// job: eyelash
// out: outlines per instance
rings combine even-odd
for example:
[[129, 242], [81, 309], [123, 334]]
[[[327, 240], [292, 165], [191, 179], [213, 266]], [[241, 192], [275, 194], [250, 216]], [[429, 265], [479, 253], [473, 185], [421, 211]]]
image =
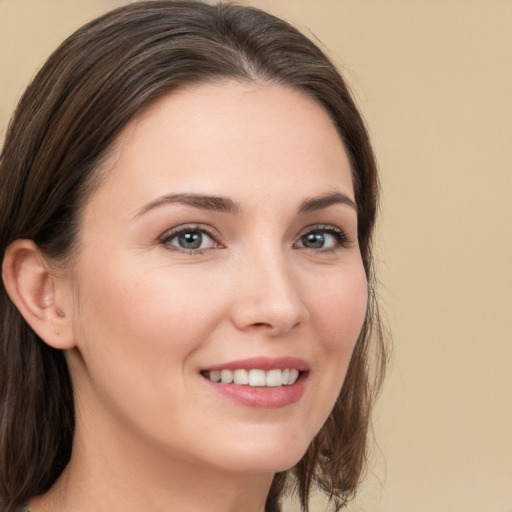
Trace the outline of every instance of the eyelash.
[[219, 240], [219, 236], [215, 231], [204, 226], [194, 225], [187, 225], [171, 230], [170, 232], [166, 232], [161, 239], [161, 243], [166, 246], [169, 250], [191, 255], [202, 254], [206, 251], [210, 250], [210, 248], [202, 249], [191, 249], [181, 248], [171, 244], [172, 241], [181, 235], [196, 233], [206, 234], [214, 243], [216, 248], [223, 248], [222, 244]]
[[315, 225], [313, 226], [308, 226], [303, 232], [300, 236], [298, 241], [302, 241], [303, 238], [307, 235], [314, 233], [328, 234], [334, 237], [338, 245], [333, 248], [326, 248], [312, 249], [305, 247], [304, 248], [314, 253], [331, 252], [335, 252], [339, 248], [345, 248], [351, 246], [351, 241], [345, 231], [341, 229], [331, 225]]
[[[217, 232], [205, 226], [199, 225], [186, 225], [167, 232], [161, 237], [160, 242], [170, 250], [189, 255], [199, 255], [214, 248], [224, 248], [224, 247]], [[345, 248], [351, 245], [351, 241], [345, 231], [331, 225], [313, 225], [306, 228], [302, 233], [294, 244], [297, 249], [297, 243], [303, 243], [301, 239], [310, 234], [316, 233], [332, 235], [337, 242], [337, 246], [333, 248], [323, 248], [313, 249], [303, 246], [298, 246], [299, 249], [303, 248], [313, 253], [334, 252], [340, 247]], [[197, 233], [206, 234], [212, 241], [214, 247], [191, 249], [182, 248], [175, 245], [171, 245], [171, 242], [178, 237], [183, 235]]]

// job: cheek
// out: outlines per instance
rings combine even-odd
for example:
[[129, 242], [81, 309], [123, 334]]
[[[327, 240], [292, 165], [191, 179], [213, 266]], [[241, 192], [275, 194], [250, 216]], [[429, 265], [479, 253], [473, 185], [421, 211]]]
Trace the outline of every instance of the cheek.
[[99, 343], [108, 345], [113, 350], [120, 348], [127, 353], [134, 353], [143, 358], [169, 358], [176, 362], [181, 360], [178, 356], [184, 356], [192, 352], [217, 316], [215, 305], [198, 276], [163, 271], [143, 273], [139, 269], [135, 272], [117, 267], [109, 272], [103, 272], [103, 276], [96, 275], [82, 291], [81, 301], [86, 325], [82, 331], [88, 339], [94, 338]]
[[312, 329], [319, 336], [315, 348], [315, 359], [319, 368], [312, 368], [320, 373], [322, 378], [317, 381], [318, 388], [316, 392], [316, 397], [323, 397], [323, 400], [319, 400], [318, 407], [322, 409], [318, 416], [321, 420], [318, 427], [322, 424], [330, 413], [342, 387], [354, 348], [357, 341], [366, 316], [367, 300], [367, 285], [366, 276], [362, 267], [354, 267], [352, 271], [340, 276], [336, 279], [332, 278], [325, 283], [323, 293], [317, 293], [317, 299], [313, 301], [314, 307], [312, 318]]
[[[366, 314], [368, 289], [365, 273], [361, 266], [342, 274], [338, 277], [327, 280], [321, 290], [316, 291], [316, 297], [311, 307], [314, 311], [314, 317], [317, 323], [316, 328], [321, 331], [324, 348], [330, 352], [351, 353], [361, 330]], [[312, 291], [310, 296], [314, 296]]]
[[[83, 260], [78, 301], [81, 306], [75, 316], [77, 343], [86, 365], [87, 378], [97, 391], [122, 399], [126, 393], [134, 402], [149, 402], [147, 397], [154, 401], [159, 399], [153, 389], [180, 388], [184, 386], [187, 364], [209, 332], [218, 314], [210, 294], [204, 292], [210, 283], [204, 283], [190, 272], [182, 271], [172, 272], [164, 266], [147, 266], [138, 261], [113, 257], [99, 265], [99, 261], [91, 257]], [[152, 404], [157, 407], [162, 404]]]
[[171, 275], [168, 269], [145, 271], [143, 267], [135, 271], [128, 265], [123, 267], [118, 260], [116, 266], [91, 266], [83, 269], [79, 298], [80, 309], [75, 319], [76, 325], [77, 344], [85, 364], [75, 369], [74, 375], [77, 392], [81, 394], [81, 402], [87, 404], [87, 411], [108, 410], [110, 415], [163, 439], [171, 437], [173, 431], [180, 428], [175, 419], [163, 415], [162, 411], [184, 411], [188, 407], [190, 379], [195, 365], [189, 363], [208, 337], [220, 315], [217, 304], [205, 290], [212, 289], [200, 276], [193, 277], [191, 272], [176, 272]]

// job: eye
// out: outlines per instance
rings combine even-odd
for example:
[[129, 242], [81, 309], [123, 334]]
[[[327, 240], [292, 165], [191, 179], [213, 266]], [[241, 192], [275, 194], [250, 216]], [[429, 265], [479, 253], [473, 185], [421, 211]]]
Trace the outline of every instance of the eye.
[[348, 238], [342, 230], [333, 226], [318, 226], [308, 231], [302, 235], [296, 243], [296, 247], [319, 251], [325, 251], [334, 250], [340, 247], [346, 247], [349, 242]]
[[172, 250], [184, 252], [194, 253], [218, 247], [220, 247], [220, 245], [206, 229], [192, 226], [188, 226], [166, 233], [162, 239], [162, 243]]

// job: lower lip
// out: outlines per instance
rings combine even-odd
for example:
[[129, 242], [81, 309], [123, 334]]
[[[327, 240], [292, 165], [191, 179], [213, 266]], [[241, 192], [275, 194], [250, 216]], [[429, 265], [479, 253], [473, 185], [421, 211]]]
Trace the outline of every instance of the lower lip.
[[229, 384], [225, 384], [214, 382], [204, 377], [202, 377], [205, 382], [210, 385], [212, 389], [227, 398], [248, 407], [268, 409], [272, 409], [285, 407], [299, 401], [305, 390], [308, 374], [302, 372], [295, 383], [287, 386], [271, 387], [263, 387], [245, 385]]

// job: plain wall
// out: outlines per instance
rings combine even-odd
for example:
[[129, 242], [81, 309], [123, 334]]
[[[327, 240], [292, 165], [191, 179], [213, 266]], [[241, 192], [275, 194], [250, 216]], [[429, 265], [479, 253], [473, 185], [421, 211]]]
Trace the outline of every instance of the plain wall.
[[[323, 42], [348, 79], [368, 123], [380, 165], [383, 190], [382, 214], [378, 240], [378, 265], [383, 303], [394, 339], [394, 355], [388, 378], [375, 414], [375, 433], [378, 443], [368, 476], [350, 512], [512, 512], [512, 227], [512, 4], [511, 0], [255, 0], [241, 2], [262, 7], [284, 17]], [[0, 0], [0, 130], [2, 137], [15, 102], [37, 68], [64, 37], [87, 20], [123, 2], [115, 0]]]

